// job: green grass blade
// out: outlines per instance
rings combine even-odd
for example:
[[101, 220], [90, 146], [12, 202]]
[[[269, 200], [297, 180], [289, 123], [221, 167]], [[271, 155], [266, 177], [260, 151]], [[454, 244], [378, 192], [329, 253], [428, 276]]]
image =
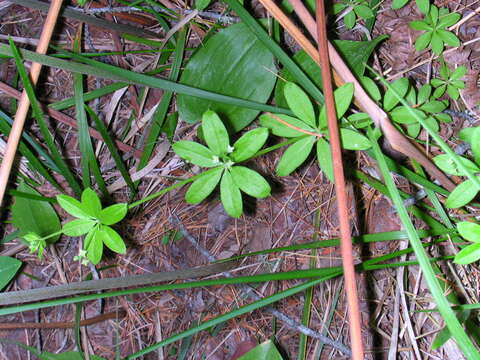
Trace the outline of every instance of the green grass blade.
[[76, 195], [79, 196], [81, 192], [80, 186], [72, 173], [63, 159], [54, 142], [53, 136], [50, 133], [44, 117], [43, 112], [36, 98], [34, 90], [26, 70], [23, 64], [21, 56], [13, 41], [10, 40], [11, 51], [14, 57], [17, 68], [23, 83], [25, 91], [26, 91], [31, 103], [32, 110], [49, 149], [56, 164]]
[[82, 309], [83, 303], [77, 303], [75, 307], [75, 316], [74, 329], [74, 333], [75, 343], [78, 351], [82, 359], [85, 359], [84, 353], [83, 353], [81, 345], [81, 335], [80, 331], [81, 319]]
[[373, 131], [369, 129], [369, 135], [378, 164], [384, 178], [385, 183], [390, 193], [399, 216], [409, 236], [410, 243], [415, 253], [433, 298], [447, 326], [460, 348], [468, 359], [478, 359], [480, 354], [475, 347], [456, 317], [454, 312], [452, 311], [433, 270], [428, 256], [422, 245], [421, 241], [404, 205], [402, 200], [389, 171]]
[[111, 137], [105, 124], [98, 117], [95, 113], [89, 106], [85, 105], [86, 110], [91, 118], [94, 122], [97, 129], [101, 135], [117, 167], [130, 190], [133, 195], [136, 191], [135, 186], [117, 148], [114, 141]]
[[[173, 94], [171, 91], [165, 91], [159, 104], [153, 116], [150, 128], [143, 151], [142, 156], [137, 167], [137, 171], [141, 170], [148, 162], [156, 144], [158, 136], [159, 136], [163, 125], [165, 121]], [[177, 40], [174, 59], [172, 64], [172, 68], [168, 79], [171, 81], [176, 82], [178, 79], [184, 54], [187, 30], [187, 26], [184, 26], [178, 35]]]

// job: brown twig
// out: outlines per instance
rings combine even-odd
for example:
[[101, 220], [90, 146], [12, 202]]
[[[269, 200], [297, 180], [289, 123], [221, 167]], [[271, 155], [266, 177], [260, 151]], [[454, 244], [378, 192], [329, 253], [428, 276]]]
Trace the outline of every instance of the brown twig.
[[324, 4], [324, 0], [316, 0], [316, 9], [318, 44], [318, 49], [322, 79], [329, 133], [336, 193], [340, 227], [341, 247], [341, 251], [349, 315], [350, 334], [352, 346], [352, 356], [353, 360], [363, 360], [364, 356], [361, 329], [361, 319], [356, 284], [352, 243], [348, 206], [346, 184], [343, 167], [341, 145], [338, 122], [336, 113], [329, 56], [326, 21]]
[[[2, 204], [5, 192], [16, 153], [18, 145], [23, 129], [25, 121], [30, 105], [29, 99], [25, 90], [24, 90], [21, 97], [9, 137], [8, 138], [7, 146], [0, 169], [0, 205]], [[52, 0], [42, 31], [36, 51], [40, 54], [45, 54], [47, 50], [62, 4], [62, 0]], [[30, 74], [31, 82], [34, 87], [39, 77], [42, 65], [38, 63], [32, 63]]]
[[[43, 104], [41, 104], [45, 112], [51, 117], [58, 121], [68, 125], [74, 128], [78, 128], [76, 120], [61, 112], [57, 110], [48, 107]], [[124, 152], [132, 152], [136, 158], [141, 158], [142, 152], [129, 145], [122, 142], [118, 140], [114, 140], [119, 149]], [[0, 91], [2, 91], [13, 98], [20, 99], [22, 94], [21, 92], [0, 81]], [[89, 128], [89, 134], [94, 138], [98, 140], [103, 141], [101, 134], [96, 130], [90, 127]]]
[[[356, 103], [362, 111], [366, 112], [370, 116], [377, 126], [381, 127], [385, 136], [390, 143], [393, 149], [400, 152], [408, 157], [413, 158], [423, 166], [431, 176], [439, 180], [442, 185], [447, 189], [451, 191], [456, 185], [432, 163], [422, 150], [419, 149], [400, 133], [391, 123], [387, 115], [370, 97], [365, 91], [333, 46], [328, 42], [328, 49], [331, 63], [335, 71], [334, 78], [337, 85], [341, 85], [347, 82], [353, 83], [355, 88], [355, 97]], [[272, 0], [259, 0], [262, 4], [272, 15], [290, 34], [300, 45], [315, 62], [319, 63], [319, 58], [318, 53], [315, 48], [306, 37], [299, 29], [282, 11]], [[289, 0], [293, 7], [297, 15], [313, 38], [317, 40], [316, 22], [305, 7], [301, 0]]]
[[[74, 322], [46, 322], [48, 323], [40, 322], [41, 323], [29, 322], [25, 323], [19, 322], [13, 323], [0, 323], [0, 330], [32, 329], [63, 329], [74, 328], [75, 324]], [[80, 321], [80, 326], [88, 326], [97, 323], [112, 319], [120, 318], [125, 316], [125, 311], [121, 311], [117, 312], [113, 312], [96, 316], [91, 318]]]
[[289, 123], [288, 122], [283, 120], [279, 117], [276, 115], [269, 112], [264, 113], [269, 116], [275, 120], [285, 125], [286, 126], [304, 134], [314, 136], [320, 138], [324, 137], [323, 136], [323, 134], [312, 132], [309, 131], [298, 127]]

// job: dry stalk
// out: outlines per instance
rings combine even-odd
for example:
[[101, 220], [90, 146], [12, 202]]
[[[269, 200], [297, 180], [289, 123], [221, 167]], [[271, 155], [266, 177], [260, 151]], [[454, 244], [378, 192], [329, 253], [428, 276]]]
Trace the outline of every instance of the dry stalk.
[[349, 314], [349, 320], [350, 334], [352, 346], [352, 356], [353, 360], [364, 360], [364, 355], [361, 328], [361, 318], [356, 284], [353, 251], [349, 215], [346, 185], [343, 166], [341, 143], [334, 99], [327, 35], [327, 27], [325, 13], [324, 0], [316, 0], [316, 11], [318, 42], [318, 49], [324, 94], [329, 133], [330, 137], [330, 147], [332, 154], [332, 159], [340, 227], [340, 234], [341, 240], [340, 244], [345, 284]]
[[[21, 97], [12, 127], [8, 140], [7, 147], [0, 169], [0, 205], [2, 204], [5, 192], [14, 160], [19, 142], [23, 129], [25, 121], [30, 105], [29, 99], [25, 90], [24, 90]], [[53, 31], [62, 5], [62, 0], [52, 0], [42, 31], [36, 51], [40, 54], [46, 54]], [[34, 86], [38, 80], [42, 65], [38, 63], [33, 63], [31, 67], [30, 76], [31, 81]]]

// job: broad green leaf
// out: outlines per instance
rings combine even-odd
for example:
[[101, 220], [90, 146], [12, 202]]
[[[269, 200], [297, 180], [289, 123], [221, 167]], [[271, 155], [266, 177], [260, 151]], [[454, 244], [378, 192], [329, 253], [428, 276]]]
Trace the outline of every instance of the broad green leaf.
[[461, 236], [466, 239], [472, 242], [479, 243], [480, 243], [480, 225], [478, 224], [466, 221], [462, 221], [464, 222], [459, 222], [457, 225], [457, 229]]
[[74, 237], [84, 235], [88, 233], [95, 225], [97, 221], [90, 219], [75, 219], [63, 225], [62, 230], [65, 235]]
[[[272, 114], [273, 116], [266, 114], [260, 116], [260, 122], [262, 126], [266, 127], [271, 129], [273, 134], [279, 136], [289, 138], [303, 136], [306, 134], [295, 129], [296, 128], [302, 129], [311, 132], [316, 132], [316, 130], [297, 118], [294, 118], [287, 115], [277, 114]], [[287, 126], [287, 125], [275, 118], [278, 118], [293, 126], [291, 127]]]
[[391, 88], [389, 87], [385, 94], [384, 99], [384, 107], [386, 111], [393, 109], [393, 107], [399, 103], [398, 97], [394, 94], [394, 90], [400, 97], [404, 97], [407, 93], [409, 89], [409, 82], [407, 78], [401, 78], [396, 80], [390, 84]]
[[223, 156], [228, 152], [229, 142], [229, 138], [228, 133], [222, 121], [216, 113], [208, 109], [202, 116], [202, 129], [204, 138], [209, 148], [215, 155], [219, 156]]
[[472, 133], [472, 136], [470, 144], [471, 144], [471, 149], [473, 153], [474, 157], [475, 160], [477, 164], [480, 164], [480, 127], [476, 127]]
[[477, 128], [480, 128], [480, 127], [468, 127], [460, 130], [458, 136], [461, 140], [470, 144], [471, 145], [472, 145], [472, 141], [474, 133], [475, 133]]
[[420, 11], [424, 14], [428, 14], [430, 10], [430, 0], [416, 0], [416, 4]]
[[229, 216], [237, 218], [240, 217], [243, 211], [243, 207], [242, 198], [240, 190], [233, 180], [231, 173], [227, 169], [224, 173], [221, 180], [220, 189], [221, 201], [226, 212]]
[[450, 80], [459, 80], [463, 78], [466, 74], [467, 72], [467, 68], [464, 66], [458, 66], [451, 75], [450, 78]]
[[206, 9], [210, 4], [211, 0], [196, 0], [195, 3], [195, 9], [202, 11]]
[[420, 30], [427, 31], [431, 29], [431, 27], [430, 25], [423, 21], [413, 21], [409, 23], [410, 27], [415, 30]]
[[268, 340], [256, 346], [256, 347], [239, 357], [237, 360], [283, 360], [283, 359], [280, 353], [277, 349], [275, 345], [271, 340]]
[[119, 203], [121, 204], [116, 204], [109, 206], [101, 211], [98, 216], [98, 218], [102, 224], [107, 225], [111, 225], [117, 223], [123, 219], [127, 215], [128, 207], [126, 203]]
[[109, 226], [100, 226], [96, 233], [96, 237], [99, 237], [104, 244], [112, 251], [121, 254], [126, 254], [126, 247], [124, 242], [122, 238], [114, 229]]
[[291, 145], [284, 153], [277, 166], [276, 172], [280, 176], [286, 176], [290, 174], [302, 164], [306, 159], [309, 155], [316, 139], [316, 137], [312, 136], [307, 136]]
[[460, 96], [459, 91], [456, 87], [449, 85], [447, 85], [447, 92], [452, 99], [457, 100], [459, 97]]
[[[458, 37], [453, 33], [445, 30], [439, 29], [437, 32], [439, 38], [448, 45], [453, 47], [457, 47], [460, 46], [460, 41]], [[433, 42], [433, 37], [432, 40]]]
[[93, 263], [91, 264], [97, 265], [100, 261], [102, 257], [103, 251], [103, 245], [102, 238], [98, 235], [99, 231], [97, 230], [93, 230], [91, 238], [87, 248], [86, 246], [87, 256], [87, 258]]
[[444, 111], [446, 108], [447, 107], [445, 103], [442, 102], [437, 100], [433, 100], [424, 104], [419, 107], [420, 110], [425, 111], [431, 113], [438, 113]]
[[431, 46], [432, 50], [435, 55], [440, 56], [442, 53], [444, 49], [444, 42], [443, 40], [438, 33], [438, 31], [433, 33], [432, 32], [431, 42]]
[[469, 245], [468, 246], [464, 248], [458, 253], [456, 255], [454, 259], [454, 262], [458, 264], [464, 265], [472, 263], [479, 260], [480, 258], [480, 243], [477, 243]]
[[97, 216], [100, 211], [101, 211], [102, 207], [101, 201], [95, 191], [89, 188], [87, 188], [82, 192], [81, 199], [82, 204], [85, 209], [88, 209], [88, 213]]
[[204, 146], [198, 143], [191, 141], [187, 141], [183, 140], [177, 142], [172, 145], [172, 147], [176, 154], [185, 160], [199, 166], [204, 167], [213, 167], [219, 165], [219, 160], [215, 158], [215, 154], [211, 150]]
[[[390, 112], [390, 115], [393, 121], [403, 124], [413, 124], [417, 122], [415, 118], [412, 116], [409, 108], [402, 105], [395, 108]], [[425, 114], [421, 111], [417, 109], [411, 109], [412, 110], [421, 118], [425, 118]]]
[[356, 20], [356, 15], [353, 9], [347, 13], [346, 14], [343, 18], [345, 26], [349, 29], [351, 29], [355, 26]]
[[87, 234], [84, 239], [83, 247], [84, 249], [88, 249], [93, 238], [98, 229], [98, 225], [95, 226], [95, 227], [90, 230]]
[[312, 127], [316, 127], [315, 115], [312, 103], [305, 92], [296, 84], [292, 82], [286, 82], [284, 89], [284, 95], [286, 100], [289, 107], [298, 118]]
[[[180, 83], [224, 95], [236, 97], [261, 103], [265, 103], [269, 98], [276, 81], [276, 67], [271, 53], [256, 37], [243, 22], [226, 28], [209, 38], [203, 46], [191, 57], [182, 73]], [[191, 123], [198, 122], [205, 111], [210, 109], [216, 112], [224, 119], [229, 130], [239, 131], [252, 122], [258, 116], [259, 111], [211, 101], [181, 94], [177, 96], [177, 102], [180, 118]]]
[[418, 94], [417, 103], [420, 104], [426, 103], [429, 99], [431, 95], [432, 91], [432, 87], [429, 83], [425, 84], [419, 89]]
[[444, 16], [439, 19], [439, 22], [437, 26], [439, 28], [447, 28], [455, 24], [460, 20], [461, 16], [460, 14], [456, 13], [451, 13], [449, 14]]
[[241, 166], [233, 166], [230, 170], [234, 183], [244, 192], [249, 195], [256, 198], [264, 198], [270, 196], [271, 189], [268, 183], [260, 174], [255, 171], [245, 167]]
[[347, 150], [365, 150], [370, 148], [371, 146], [369, 139], [363, 135], [358, 132], [351, 129], [341, 128], [340, 132], [342, 147]]
[[[468, 174], [463, 173], [456, 165], [455, 163], [448, 154], [441, 154], [433, 158], [434, 163], [444, 172], [451, 175], [460, 176], [465, 176]], [[458, 159], [463, 163], [465, 167], [469, 168], [473, 172], [480, 172], [480, 168], [474, 163], [470, 160], [462, 156], [458, 156]]]
[[369, 77], [367, 76], [363, 76], [359, 78], [359, 80], [365, 90], [370, 96], [373, 100], [380, 101], [381, 99], [381, 94], [379, 89], [375, 82]]
[[[17, 196], [13, 205], [12, 206], [12, 223], [23, 233], [33, 232], [43, 237], [51, 234], [60, 230], [61, 226], [58, 216], [50, 203], [44, 201], [29, 199]], [[38, 196], [41, 195], [34, 189], [23, 182], [21, 182], [16, 190]], [[59, 239], [59, 235], [48, 239], [49, 242], [54, 242]]]
[[329, 143], [322, 138], [317, 141], [317, 158], [320, 167], [323, 172], [328, 179], [333, 183], [334, 181], [334, 176], [332, 160], [332, 156]]
[[444, 205], [448, 208], [458, 208], [463, 206], [469, 203], [477, 194], [479, 190], [476, 187], [472, 180], [466, 180], [458, 185], [450, 194], [447, 198]]
[[233, 147], [234, 149], [230, 156], [234, 162], [241, 162], [250, 158], [258, 152], [262, 147], [265, 143], [268, 137], [268, 132], [267, 128], [257, 128], [247, 132], [243, 135], [234, 143]]
[[59, 204], [66, 212], [75, 217], [85, 219], [90, 219], [95, 217], [95, 214], [91, 213], [88, 208], [87, 210], [82, 203], [70, 196], [62, 194], [56, 196], [56, 199]]
[[2, 290], [13, 278], [21, 266], [22, 262], [14, 258], [6, 256], [0, 256], [0, 290]]
[[368, 6], [364, 5], [359, 5], [354, 7], [354, 10], [356, 14], [364, 19], [367, 19], [373, 17], [374, 15], [373, 11]]
[[204, 200], [208, 195], [210, 195], [220, 180], [223, 171], [223, 167], [219, 167], [203, 173], [203, 174], [192, 183], [185, 195], [186, 201], [191, 204], [197, 204]]
[[[333, 40], [332, 43], [357, 78], [363, 77], [365, 69], [365, 65], [377, 45], [389, 36], [380, 36], [370, 41]], [[320, 90], [322, 87], [322, 80], [320, 68], [311, 58], [311, 57], [302, 50], [293, 55], [293, 59], [315, 84]], [[281, 107], [287, 107], [288, 105], [284, 96], [284, 91], [285, 81], [281, 80], [277, 82], [274, 95], [276, 104]], [[294, 82], [297, 80], [289, 71], [283, 70], [280, 74], [281, 79]]]
[[437, 98], [441, 97], [445, 93], [447, 86], [448, 85], [444, 84], [436, 88], [433, 94], [433, 97]]
[[[352, 83], [346, 83], [339, 88], [334, 91], [334, 95], [336, 112], [337, 118], [341, 118], [349, 108], [353, 99], [354, 87]], [[320, 113], [319, 120], [319, 129], [327, 128], [327, 121], [326, 106], [323, 106]]]
[[366, 127], [371, 124], [373, 123], [373, 122], [368, 114], [360, 112], [349, 115], [347, 119], [349, 124], [353, 125], [354, 127], [358, 129]]

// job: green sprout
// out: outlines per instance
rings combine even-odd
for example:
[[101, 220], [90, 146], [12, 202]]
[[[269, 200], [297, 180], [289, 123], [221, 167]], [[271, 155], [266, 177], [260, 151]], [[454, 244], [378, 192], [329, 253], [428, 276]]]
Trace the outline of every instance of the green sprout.
[[240, 217], [243, 212], [243, 204], [241, 191], [255, 198], [264, 198], [270, 195], [271, 188], [267, 181], [259, 174], [253, 170], [236, 164], [250, 159], [262, 148], [268, 137], [268, 130], [264, 128], [256, 128], [245, 133], [231, 146], [229, 140], [229, 136], [224, 124], [215, 112], [208, 110], [202, 115], [202, 130], [207, 146], [191, 141], [177, 141], [172, 147], [176, 154], [186, 161], [198, 166], [212, 169], [203, 172], [192, 184], [185, 195], [186, 201], [191, 204], [198, 204], [211, 194], [220, 182], [220, 198], [226, 212], [233, 217]]
[[447, 8], [442, 8], [440, 9], [434, 5], [430, 5], [430, 10], [423, 20], [415, 21], [410, 22], [410, 27], [415, 30], [424, 31], [424, 33], [417, 38], [415, 42], [415, 47], [418, 52], [426, 48], [430, 45], [432, 50], [435, 55], [440, 56], [444, 49], [445, 44], [454, 47], [460, 46], [460, 41], [456, 35], [446, 29], [459, 21], [461, 15], [457, 13], [450, 13]]
[[452, 99], [456, 100], [460, 97], [459, 89], [463, 89], [465, 87], [465, 83], [462, 79], [467, 72], [467, 68], [464, 66], [459, 66], [453, 71], [448, 68], [447, 64], [443, 61], [439, 71], [440, 78], [435, 78], [431, 80], [431, 83], [436, 89], [432, 95], [436, 98], [441, 97], [446, 91]]

